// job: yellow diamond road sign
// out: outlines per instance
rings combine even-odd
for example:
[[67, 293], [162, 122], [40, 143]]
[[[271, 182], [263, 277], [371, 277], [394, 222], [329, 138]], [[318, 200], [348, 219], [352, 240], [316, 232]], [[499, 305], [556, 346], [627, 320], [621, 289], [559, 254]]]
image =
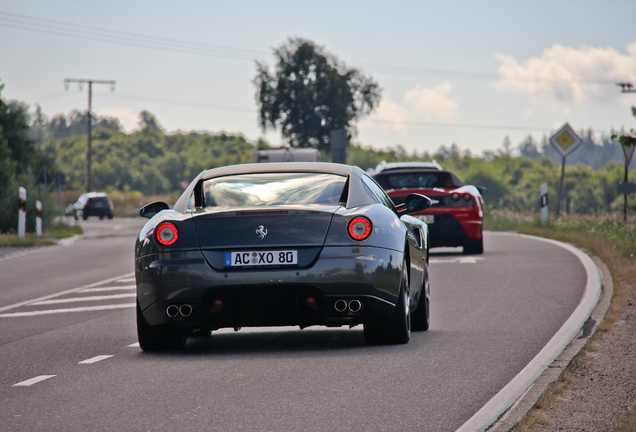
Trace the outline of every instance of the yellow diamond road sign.
[[551, 136], [550, 141], [552, 145], [564, 158], [578, 147], [582, 142], [582, 141], [579, 137], [574, 131], [568, 123], [566, 123], [553, 135]]

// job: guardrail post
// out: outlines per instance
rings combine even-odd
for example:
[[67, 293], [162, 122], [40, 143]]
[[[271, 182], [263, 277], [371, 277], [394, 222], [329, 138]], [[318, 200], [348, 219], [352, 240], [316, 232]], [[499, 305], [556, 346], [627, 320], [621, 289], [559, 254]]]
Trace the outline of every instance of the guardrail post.
[[19, 187], [19, 207], [18, 230], [18, 234], [20, 239], [24, 241], [25, 240], [26, 224], [26, 206], [27, 192], [24, 187]]
[[36, 201], [36, 234], [39, 238], [42, 234], [42, 220], [41, 216], [42, 210], [42, 204], [40, 200]]

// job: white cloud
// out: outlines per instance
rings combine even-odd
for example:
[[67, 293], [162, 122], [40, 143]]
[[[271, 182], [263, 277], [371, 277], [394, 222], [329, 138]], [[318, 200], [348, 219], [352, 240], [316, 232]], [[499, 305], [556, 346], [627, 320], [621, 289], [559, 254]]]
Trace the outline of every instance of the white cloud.
[[458, 104], [448, 97], [453, 87], [448, 81], [436, 87], [428, 88], [422, 88], [419, 84], [413, 89], [406, 92], [404, 99], [405, 103], [411, 108], [412, 116], [419, 121], [436, 122], [447, 122], [455, 119], [455, 115], [458, 109]]
[[390, 131], [401, 135], [405, 133], [406, 128], [403, 123], [408, 115], [408, 110], [402, 106], [383, 99], [377, 108], [376, 115], [379, 121], [385, 124], [385, 125]]
[[406, 124], [416, 122], [450, 122], [454, 120], [458, 109], [458, 104], [450, 98], [449, 94], [454, 86], [447, 82], [436, 87], [424, 88], [419, 84], [405, 93], [402, 103], [396, 103], [386, 100], [382, 100], [375, 113], [377, 120], [384, 124], [385, 129], [405, 137], [409, 128]]
[[[577, 49], [556, 44], [544, 51], [540, 57], [534, 57], [521, 62], [512, 57], [501, 54], [495, 55], [500, 64], [498, 72], [501, 79], [496, 86], [501, 91], [508, 91], [519, 94], [525, 94], [537, 102], [549, 99], [566, 104], [585, 101], [589, 99], [600, 101], [615, 97], [620, 94], [617, 88], [607, 86], [617, 82], [627, 81], [636, 83], [636, 41], [626, 47], [626, 53], [621, 53], [613, 48], [599, 48], [583, 46]], [[541, 77], [535, 81], [533, 77]], [[599, 83], [600, 79], [607, 83]], [[524, 79], [518, 77], [529, 77]]]
[[130, 132], [138, 127], [139, 119], [139, 113], [135, 113], [131, 110], [126, 108], [118, 107], [103, 108], [98, 114], [98, 116], [105, 117], [113, 117], [118, 119], [126, 132]]

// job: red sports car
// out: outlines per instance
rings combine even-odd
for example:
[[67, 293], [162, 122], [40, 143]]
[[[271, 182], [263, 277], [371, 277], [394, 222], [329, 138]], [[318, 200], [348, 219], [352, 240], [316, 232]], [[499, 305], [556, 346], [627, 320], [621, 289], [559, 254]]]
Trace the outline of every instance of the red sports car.
[[483, 222], [484, 206], [481, 194], [485, 193], [486, 189], [464, 184], [451, 172], [444, 170], [435, 162], [417, 162], [387, 163], [383, 162], [376, 168], [373, 177], [383, 188], [396, 205], [401, 204], [409, 194], [414, 193], [425, 195], [433, 200], [433, 206], [423, 211], [412, 215], [428, 224], [430, 235], [429, 239], [430, 247], [456, 247], [463, 246], [463, 254], [483, 254]]

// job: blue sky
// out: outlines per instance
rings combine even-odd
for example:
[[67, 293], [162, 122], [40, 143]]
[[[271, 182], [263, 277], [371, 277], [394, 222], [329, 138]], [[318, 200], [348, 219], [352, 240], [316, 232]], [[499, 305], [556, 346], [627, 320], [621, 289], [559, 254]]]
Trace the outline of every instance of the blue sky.
[[636, 2], [632, 0], [576, 1], [425, 1], [325, 0], [321, 1], [113, 0], [0, 0], [0, 81], [5, 84], [3, 98], [21, 100], [34, 107], [38, 102], [49, 117], [87, 108], [87, 89], [72, 85], [65, 91], [64, 78], [116, 80], [115, 90], [106, 85], [93, 86], [93, 113], [117, 117], [128, 131], [136, 127], [139, 111], [151, 111], [168, 132], [198, 130], [243, 134], [249, 141], [263, 137], [275, 145], [283, 142], [278, 131], [263, 132], [258, 124], [254, 79], [257, 59], [273, 67], [272, 50], [294, 36], [312, 40], [346, 64], [374, 78], [382, 88], [382, 102], [372, 115], [359, 119], [356, 142], [379, 149], [400, 144], [409, 151], [430, 151], [454, 144], [477, 155], [500, 148], [507, 135], [515, 148], [530, 133], [537, 141], [569, 122], [575, 130], [593, 128], [597, 136], [615, 129], [636, 127], [629, 108], [636, 103], [636, 93], [622, 94], [615, 83], [621, 81], [636, 83]]

